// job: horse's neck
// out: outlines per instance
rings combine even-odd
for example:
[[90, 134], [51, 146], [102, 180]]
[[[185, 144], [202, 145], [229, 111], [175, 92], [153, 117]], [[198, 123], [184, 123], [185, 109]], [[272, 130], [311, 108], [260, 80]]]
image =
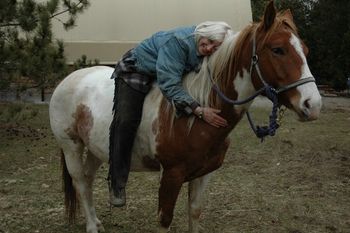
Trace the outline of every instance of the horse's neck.
[[[241, 32], [239, 32], [229, 38], [225, 41], [217, 52], [210, 59], [208, 64], [209, 70], [213, 70], [215, 73], [213, 74], [216, 83], [222, 93], [229, 98], [233, 100], [241, 100], [245, 99], [254, 93], [255, 91], [251, 78], [249, 67], [250, 65], [250, 56], [251, 50], [249, 45], [249, 41], [245, 41], [245, 44], [238, 44], [236, 43]], [[213, 102], [221, 108], [226, 105], [227, 106], [233, 106], [224, 102], [213, 90], [212, 95], [214, 95]], [[249, 108], [250, 103], [240, 106], [235, 106], [235, 110], [241, 110]], [[242, 49], [243, 50], [233, 57], [233, 52], [236, 46], [241, 46]], [[216, 74], [221, 71], [220, 75]]]

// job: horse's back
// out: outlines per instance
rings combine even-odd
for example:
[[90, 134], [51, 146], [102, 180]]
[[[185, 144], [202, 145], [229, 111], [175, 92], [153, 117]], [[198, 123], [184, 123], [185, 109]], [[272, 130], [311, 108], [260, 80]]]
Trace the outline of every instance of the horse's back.
[[[53, 94], [50, 103], [50, 122], [53, 133], [61, 147], [67, 144], [68, 140], [78, 143], [82, 143], [92, 151], [99, 157], [105, 157], [105, 151], [108, 146], [108, 128], [112, 118], [112, 108], [114, 88], [114, 81], [110, 78], [113, 72], [113, 68], [102, 66], [96, 66], [75, 71], [68, 76], [58, 85]], [[101, 142], [100, 146], [95, 142]]]
[[[110, 79], [114, 69], [108, 67], [99, 66], [78, 70], [68, 76], [58, 85], [53, 94], [50, 103], [50, 121], [52, 130], [61, 148], [73, 149], [78, 144], [84, 146], [97, 157], [103, 161], [108, 162], [109, 134], [109, 127], [112, 120], [112, 112], [114, 92], [115, 87], [114, 80]], [[142, 119], [135, 140], [132, 159], [132, 170], [144, 170], [152, 169], [157, 166], [155, 160], [155, 143], [157, 120], [159, 107], [162, 95], [158, 87], [154, 87], [146, 97], [144, 102]]]

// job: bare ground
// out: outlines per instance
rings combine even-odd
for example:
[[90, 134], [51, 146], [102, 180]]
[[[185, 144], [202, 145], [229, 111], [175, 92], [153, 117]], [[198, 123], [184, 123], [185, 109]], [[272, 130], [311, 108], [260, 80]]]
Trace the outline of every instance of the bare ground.
[[[314, 122], [302, 123], [296, 121], [293, 113], [287, 111], [277, 135], [261, 143], [253, 135], [244, 119], [230, 136], [232, 142], [226, 157], [223, 167], [216, 171], [207, 190], [207, 198], [201, 219], [202, 233], [231, 233], [235, 232], [254, 233], [341, 233], [350, 233], [350, 99], [340, 98], [324, 98], [324, 106], [320, 119]], [[85, 224], [83, 216], [79, 217], [75, 225], [69, 225], [65, 220], [60, 174], [59, 158], [56, 145], [49, 128], [47, 113], [47, 106], [26, 105], [12, 109], [8, 104], [0, 104], [0, 233], [43, 232], [53, 233], [76, 232], [85, 232]], [[130, 232], [145, 233], [157, 232], [157, 209], [158, 173], [132, 173], [128, 185], [128, 203], [126, 208], [109, 210], [107, 202], [106, 165], [104, 165], [97, 175], [94, 192], [98, 215], [103, 222], [107, 232], [125, 233]], [[186, 186], [185, 184], [177, 204], [171, 232], [187, 232]], [[266, 121], [269, 111], [255, 107], [252, 112], [255, 119], [260, 123]]]

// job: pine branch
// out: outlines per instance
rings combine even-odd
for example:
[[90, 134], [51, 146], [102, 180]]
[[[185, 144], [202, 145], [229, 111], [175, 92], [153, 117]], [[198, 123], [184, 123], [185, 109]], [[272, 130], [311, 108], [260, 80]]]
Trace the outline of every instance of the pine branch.
[[[17, 27], [22, 25], [18, 22], [8, 22], [10, 23], [6, 23], [0, 24], [0, 28], [5, 27]], [[70, 8], [66, 8], [68, 9], [63, 10], [60, 12], [53, 14], [50, 15], [49, 19], [52, 19], [60, 15], [70, 11]], [[78, 0], [80, 1], [76, 4], [76, 8], [77, 7], [82, 4], [84, 0]], [[39, 20], [39, 19], [37, 19], [33, 21], [35, 22], [33, 23], [37, 23]], [[64, 24], [63, 21], [62, 23]]]
[[[53, 18], [57, 16], [65, 13], [69, 11], [70, 11], [69, 7], [68, 9], [62, 11], [52, 15], [50, 18]], [[76, 6], [77, 7], [82, 4], [83, 0], [79, 0], [79, 1]]]

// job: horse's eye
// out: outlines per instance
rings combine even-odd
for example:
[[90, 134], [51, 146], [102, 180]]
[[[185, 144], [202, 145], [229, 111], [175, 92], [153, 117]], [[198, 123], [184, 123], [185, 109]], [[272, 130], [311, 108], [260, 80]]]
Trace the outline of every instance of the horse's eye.
[[275, 48], [273, 48], [271, 49], [274, 54], [279, 55], [284, 55], [285, 53], [283, 49], [279, 47]]

